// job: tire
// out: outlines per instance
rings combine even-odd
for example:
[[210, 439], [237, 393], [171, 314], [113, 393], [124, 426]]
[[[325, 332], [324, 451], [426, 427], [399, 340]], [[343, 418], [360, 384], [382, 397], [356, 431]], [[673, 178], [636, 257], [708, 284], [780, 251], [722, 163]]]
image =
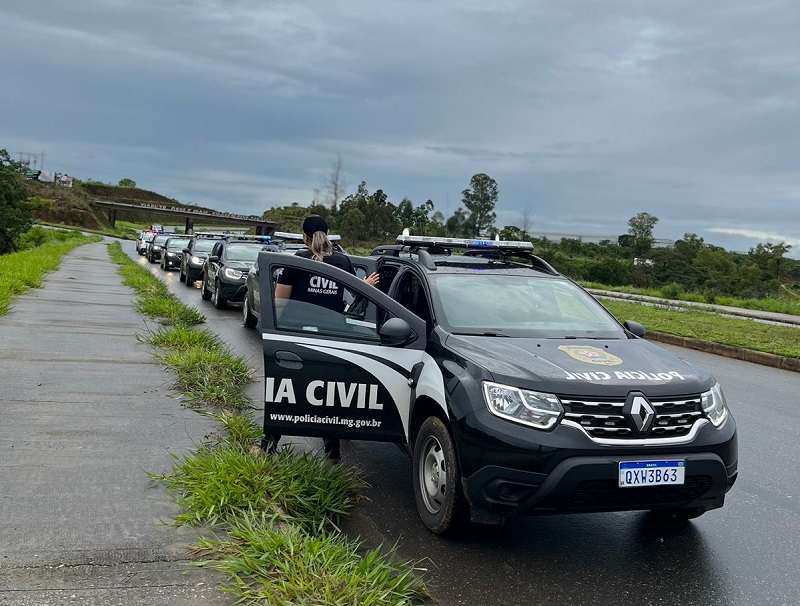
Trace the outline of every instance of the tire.
[[655, 510], [651, 510], [650, 514], [653, 519], [659, 522], [666, 523], [677, 523], [686, 522], [701, 516], [707, 511], [696, 507], [694, 508], [675, 509]]
[[187, 273], [185, 277], [185, 285], [188, 287], [193, 288], [196, 280], [190, 278], [190, 273], [189, 275], [188, 270], [187, 268]]
[[258, 321], [258, 317], [254, 315], [251, 311], [249, 301], [248, 293], [246, 291], [243, 301], [243, 324], [245, 328], [256, 328]]
[[[211, 299], [212, 295], [211, 291], [207, 289], [205, 281], [203, 281], [201, 289], [201, 296], [203, 300], [209, 300]], [[187, 282], [188, 284], [188, 279]]]
[[182, 268], [179, 268], [179, 282], [185, 282], [185, 275], [183, 272]]
[[467, 504], [462, 491], [460, 472], [452, 439], [445, 423], [437, 417], [428, 417], [423, 423], [415, 439], [413, 457], [413, 484], [418, 513], [424, 525], [433, 533], [439, 535], [453, 535], [466, 523]]
[[221, 310], [226, 309], [227, 305], [227, 300], [222, 296], [219, 281], [215, 282], [215, 290], [213, 294], [213, 301], [215, 308]]

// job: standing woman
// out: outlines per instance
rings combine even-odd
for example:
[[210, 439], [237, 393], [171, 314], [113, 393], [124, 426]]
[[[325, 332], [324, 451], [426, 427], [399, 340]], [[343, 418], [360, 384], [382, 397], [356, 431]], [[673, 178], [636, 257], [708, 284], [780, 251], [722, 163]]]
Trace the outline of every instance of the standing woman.
[[[327, 288], [323, 291], [310, 284], [311, 277], [308, 273], [285, 268], [278, 278], [274, 295], [276, 315], [279, 319], [290, 300], [300, 301], [319, 306], [338, 312], [343, 312], [344, 290], [338, 285], [334, 288]], [[295, 254], [329, 264], [355, 275], [355, 271], [351, 259], [345, 254], [335, 250], [328, 236], [328, 225], [324, 218], [318, 215], [311, 215], [304, 220], [302, 228], [304, 242], [309, 249]], [[336, 438], [324, 438], [324, 448], [327, 460], [333, 463], [338, 463], [340, 456], [340, 440]], [[281, 435], [265, 436], [262, 446], [263, 450], [274, 451]], [[376, 272], [363, 279], [375, 287], [378, 283], [379, 277]]]

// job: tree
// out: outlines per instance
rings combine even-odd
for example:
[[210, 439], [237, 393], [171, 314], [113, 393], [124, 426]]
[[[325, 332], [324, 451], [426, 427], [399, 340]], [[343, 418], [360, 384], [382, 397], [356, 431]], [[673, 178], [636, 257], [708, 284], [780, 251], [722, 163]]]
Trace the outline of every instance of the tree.
[[771, 243], [763, 244], [759, 243], [756, 247], [750, 249], [748, 255], [756, 264], [763, 271], [774, 275], [776, 279], [780, 279], [780, 270], [781, 262], [784, 256], [792, 247], [782, 242], [775, 245]]
[[123, 178], [118, 183], [119, 187], [130, 188], [136, 188], [136, 182], [133, 180], [129, 178]]
[[389, 238], [394, 239], [400, 231], [401, 227], [396, 218], [397, 207], [387, 200], [387, 195], [380, 188], [370, 195], [366, 183], [362, 181], [358, 187], [357, 192], [346, 197], [342, 202], [336, 215], [342, 237], [356, 246], [385, 243]]
[[431, 200], [427, 200], [424, 204], [414, 207], [413, 203], [409, 198], [404, 198], [398, 206], [395, 212], [395, 218], [402, 228], [409, 228], [415, 235], [434, 235], [428, 233], [428, 226], [431, 221], [428, 216], [434, 210], [434, 205]]
[[629, 228], [628, 232], [631, 237], [631, 246], [635, 257], [640, 257], [646, 255], [651, 249], [654, 242], [653, 231], [655, 226], [659, 220], [658, 218], [645, 212], [640, 212], [628, 221]]
[[485, 233], [493, 226], [496, 216], [494, 210], [498, 197], [498, 186], [494, 179], [483, 173], [473, 175], [470, 181], [470, 188], [462, 191], [462, 201], [464, 205], [470, 212], [475, 231], [470, 236], [480, 236]]
[[448, 218], [445, 224], [446, 235], [449, 237], [474, 237], [476, 230], [472, 215], [468, 216], [466, 211], [460, 207], [454, 211], [452, 216]]
[[334, 214], [336, 213], [339, 200], [341, 199], [346, 187], [342, 174], [342, 162], [341, 157], [337, 155], [336, 159], [332, 162], [330, 167], [323, 180], [323, 188], [327, 193], [326, 200]]
[[12, 160], [5, 149], [0, 149], [0, 255], [18, 250], [16, 243], [19, 236], [29, 231], [33, 224], [32, 207], [28, 199], [27, 192], [23, 183], [22, 171], [24, 167], [19, 163]]

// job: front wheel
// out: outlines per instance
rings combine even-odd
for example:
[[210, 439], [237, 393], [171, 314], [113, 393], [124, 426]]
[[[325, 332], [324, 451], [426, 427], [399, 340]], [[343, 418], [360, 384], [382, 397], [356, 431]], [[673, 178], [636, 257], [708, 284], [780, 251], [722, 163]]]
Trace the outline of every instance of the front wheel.
[[[212, 296], [212, 295], [211, 291], [207, 288], [205, 280], [204, 280], [202, 284], [201, 292], [201, 296], [203, 300], [210, 300]], [[189, 281], [187, 277], [187, 285]]]
[[462, 491], [460, 472], [452, 439], [445, 423], [439, 417], [429, 417], [422, 424], [415, 440], [413, 456], [413, 481], [416, 504], [422, 522], [430, 531], [438, 535], [453, 534], [463, 525], [466, 519], [467, 504]]
[[221, 290], [219, 281], [216, 281], [213, 301], [215, 308], [221, 310], [226, 309], [227, 305], [227, 301], [221, 293]]
[[248, 299], [248, 295], [245, 291], [245, 295], [243, 301], [243, 324], [245, 328], [255, 328], [257, 324], [258, 318], [251, 311]]

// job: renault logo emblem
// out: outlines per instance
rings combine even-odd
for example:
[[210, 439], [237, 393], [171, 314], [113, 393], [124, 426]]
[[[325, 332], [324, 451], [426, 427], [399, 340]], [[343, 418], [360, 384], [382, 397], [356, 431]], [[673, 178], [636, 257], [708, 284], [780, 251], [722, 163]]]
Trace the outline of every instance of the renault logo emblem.
[[655, 411], [653, 407], [644, 395], [640, 393], [633, 393], [629, 395], [625, 408], [626, 417], [628, 417], [637, 431], [641, 434], [649, 432], [655, 419]]

